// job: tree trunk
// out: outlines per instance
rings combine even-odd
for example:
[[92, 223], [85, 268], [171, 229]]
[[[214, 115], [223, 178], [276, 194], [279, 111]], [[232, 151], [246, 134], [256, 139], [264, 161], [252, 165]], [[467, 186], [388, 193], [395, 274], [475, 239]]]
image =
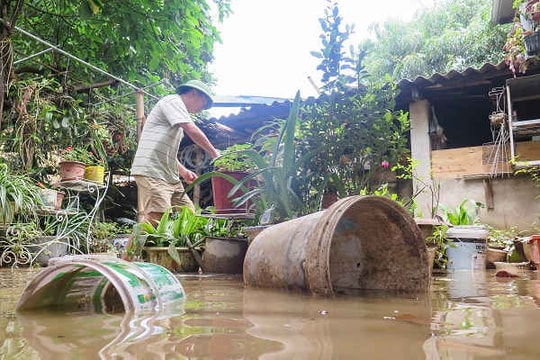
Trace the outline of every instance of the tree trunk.
[[0, 9], [2, 18], [0, 20], [0, 30], [1, 34], [0, 41], [0, 130], [2, 125], [3, 115], [3, 111], [5, 90], [9, 82], [13, 60], [13, 55], [11, 43], [11, 35], [15, 26], [16, 21], [21, 11], [24, 4], [24, 0], [2, 0]]

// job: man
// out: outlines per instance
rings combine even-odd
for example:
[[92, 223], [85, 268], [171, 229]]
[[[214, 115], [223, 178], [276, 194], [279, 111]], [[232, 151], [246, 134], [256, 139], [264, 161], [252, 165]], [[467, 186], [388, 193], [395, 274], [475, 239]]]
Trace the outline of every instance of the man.
[[[219, 152], [210, 142], [206, 136], [193, 121], [191, 114], [195, 114], [212, 106], [213, 102], [208, 86], [199, 80], [191, 80], [179, 86], [174, 95], [169, 95], [159, 100], [150, 113], [144, 125], [130, 173], [134, 176], [138, 190], [138, 222], [146, 222], [157, 223], [165, 211], [172, 206], [187, 206], [195, 210], [193, 203], [185, 192], [180, 176], [189, 184], [197, 178], [196, 174], [185, 167], [178, 161], [177, 155], [181, 141], [185, 132], [196, 144], [209, 153], [212, 159], [219, 157]], [[126, 250], [131, 247], [131, 238], [126, 245]], [[131, 258], [129, 252], [122, 257]]]

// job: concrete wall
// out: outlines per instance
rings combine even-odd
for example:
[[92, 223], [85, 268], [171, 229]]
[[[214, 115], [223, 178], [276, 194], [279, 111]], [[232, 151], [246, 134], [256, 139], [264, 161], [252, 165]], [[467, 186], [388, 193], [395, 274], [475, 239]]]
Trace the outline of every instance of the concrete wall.
[[410, 104], [409, 110], [411, 123], [411, 154], [418, 164], [414, 171], [413, 187], [414, 192], [418, 194], [415, 199], [418, 206], [416, 217], [431, 217], [431, 209], [439, 204], [452, 208], [456, 207], [465, 199], [471, 199], [485, 204], [492, 203], [492, 209], [483, 208], [480, 213], [481, 222], [500, 228], [507, 228], [515, 226], [522, 230], [532, 229], [536, 225], [540, 226], [540, 200], [536, 198], [540, 195], [540, 189], [536, 187], [529, 177], [509, 175], [491, 179], [487, 176], [432, 179], [432, 163], [429, 131], [430, 105], [427, 100], [421, 100]]
[[535, 224], [540, 226], [539, 220], [540, 212], [540, 200], [534, 198], [540, 195], [540, 191], [528, 177], [520, 177], [510, 176], [505, 178], [485, 179], [466, 179], [461, 178], [436, 180], [435, 182], [440, 184], [440, 204], [452, 209], [456, 207], [465, 199], [470, 199], [487, 205], [489, 201], [489, 185], [484, 185], [484, 181], [491, 182], [492, 199], [493, 209], [483, 208], [480, 212], [480, 222], [499, 228], [508, 228], [514, 226], [521, 230], [530, 230]]

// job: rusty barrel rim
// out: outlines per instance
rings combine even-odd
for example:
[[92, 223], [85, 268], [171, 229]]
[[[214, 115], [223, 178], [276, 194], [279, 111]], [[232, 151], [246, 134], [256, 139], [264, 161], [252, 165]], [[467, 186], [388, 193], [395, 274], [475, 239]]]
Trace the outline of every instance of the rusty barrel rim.
[[[317, 226], [310, 235], [310, 240], [313, 245], [306, 248], [306, 261], [304, 265], [306, 276], [306, 284], [309, 290], [316, 294], [329, 295], [335, 294], [331, 278], [330, 257], [331, 247], [335, 230], [343, 215], [348, 211], [355, 206], [375, 206], [381, 208], [390, 213], [394, 212], [398, 220], [403, 223], [401, 227], [403, 231], [410, 231], [411, 238], [422, 239], [420, 231], [411, 215], [394, 201], [384, 197], [370, 195], [364, 196], [358, 195], [344, 198], [335, 203], [324, 211], [322, 216], [319, 220]], [[419, 251], [420, 258], [424, 257], [427, 264], [427, 253]]]

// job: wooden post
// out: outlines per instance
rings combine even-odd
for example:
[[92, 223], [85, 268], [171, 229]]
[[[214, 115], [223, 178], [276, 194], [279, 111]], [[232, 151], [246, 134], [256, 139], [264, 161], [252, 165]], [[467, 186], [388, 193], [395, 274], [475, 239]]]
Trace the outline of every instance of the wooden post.
[[488, 210], [493, 210], [494, 208], [494, 197], [492, 183], [491, 179], [487, 178], [489, 179], [483, 179], [483, 183], [484, 191], [485, 196], [486, 206]]
[[136, 109], [137, 131], [137, 140], [138, 142], [146, 119], [146, 118], [144, 110], [144, 100], [142, 91], [137, 91], [135, 92], [136, 102]]
[[[200, 184], [196, 184], [193, 190], [193, 201], [195, 205], [200, 206], [200, 202], [201, 194]], [[204, 152], [201, 148], [194, 144], [194, 148], [197, 152], [196, 153], [196, 159], [195, 164], [199, 165], [203, 160], [204, 158]], [[198, 169], [196, 171], [198, 177], [200, 174], [200, 170]]]

